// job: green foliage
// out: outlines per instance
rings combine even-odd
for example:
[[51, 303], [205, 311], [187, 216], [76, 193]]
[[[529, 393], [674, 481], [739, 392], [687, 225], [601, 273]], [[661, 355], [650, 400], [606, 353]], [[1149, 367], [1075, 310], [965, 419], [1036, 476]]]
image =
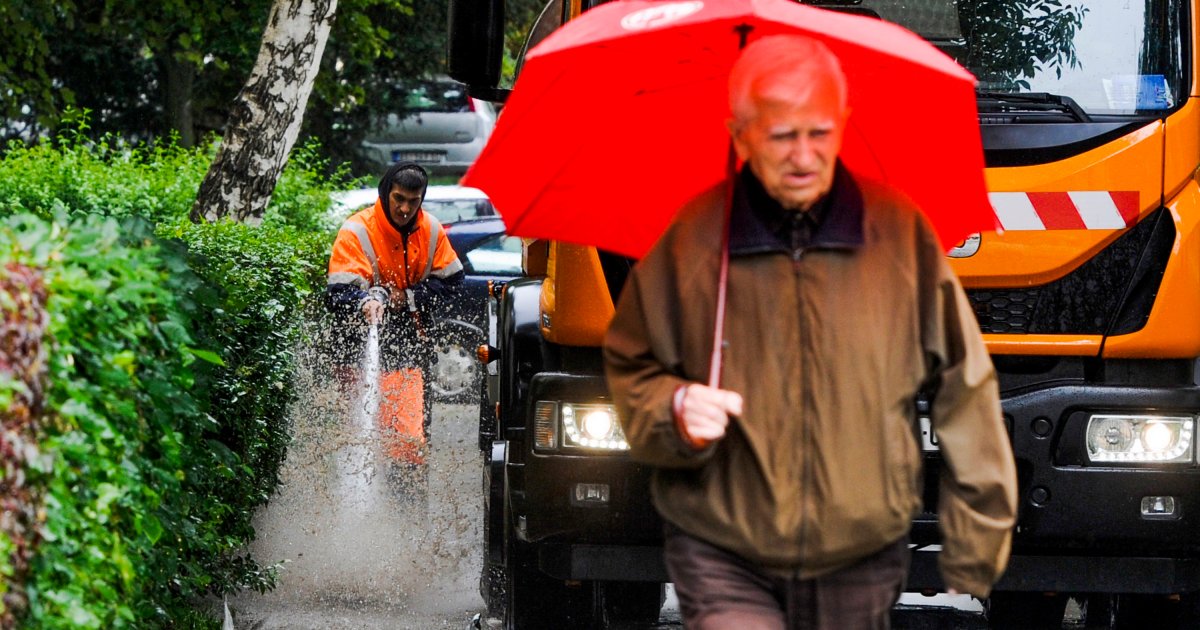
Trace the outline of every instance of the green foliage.
[[8, 127], [4, 134], [19, 135], [36, 131], [38, 126], [44, 126], [57, 119], [54, 110], [56, 98], [72, 99], [73, 95], [67, 90], [57, 94], [46, 66], [53, 39], [46, 34], [54, 27], [70, 28], [73, 24], [69, 16], [74, 12], [74, 2], [58, 0], [25, 0], [21, 2], [0, 2], [0, 23], [5, 25], [4, 37], [0, 37], [0, 86], [0, 112]]
[[104, 136], [94, 143], [87, 140], [88, 120], [82, 116], [52, 142], [30, 146], [14, 141], [0, 162], [0, 213], [30, 212], [48, 219], [55, 211], [65, 211], [75, 214], [100, 214], [116, 216], [144, 216], [158, 222], [180, 216], [180, 209], [188, 209], [211, 160], [209, 153], [183, 149], [170, 142], [161, 142], [150, 145], [131, 145], [111, 135]]
[[[239, 3], [205, 0], [66, 2], [51, 0], [32, 0], [15, 3], [16, 8], [0, 8], [0, 20], [15, 26], [19, 31], [0, 40], [0, 83], [18, 87], [11, 92], [0, 90], [0, 106], [11, 129], [0, 131], [0, 138], [16, 130], [27, 131], [26, 138], [51, 131], [68, 107], [87, 108], [97, 112], [97, 131], [134, 139], [167, 135], [170, 128], [164, 101], [166, 92], [175, 87], [191, 90], [195, 109], [207, 121], [209, 111], [223, 112], [243, 82], [255, 58], [271, 0], [251, 0]], [[224, 122], [225, 115], [219, 112], [206, 127], [215, 130]], [[15, 20], [5, 20], [5, 12], [15, 13]]]
[[0, 266], [12, 260], [41, 269], [49, 292], [48, 383], [43, 451], [49, 462], [25, 471], [45, 495], [45, 533], [27, 580], [30, 608], [24, 628], [206, 627], [208, 619], [190, 607], [197, 596], [274, 587], [275, 569], [245, 555], [244, 546], [254, 537], [250, 516], [273, 492], [288, 442], [285, 407], [292, 398], [293, 351], [306, 298], [319, 287], [331, 236], [327, 216], [331, 183], [318, 173], [328, 168], [315, 144], [300, 148], [286, 170], [261, 227], [225, 222], [197, 225], [186, 220], [194, 192], [211, 156], [208, 149], [184, 149], [172, 144], [131, 145], [106, 137], [92, 143], [82, 129], [37, 146], [14, 145], [0, 160]]
[[[108, 133], [132, 141], [166, 137], [188, 124], [184, 139], [220, 132], [228, 119], [229, 108], [252, 69], [272, 2], [260, 0], [232, 3], [221, 0], [168, 0], [161, 2], [114, 0], [87, 3], [25, 0], [17, 3], [0, 3], [0, 22], [17, 29], [0, 40], [0, 108], [6, 124], [0, 126], [0, 143], [9, 138], [32, 140], [57, 132], [57, 123], [70, 108], [93, 111], [94, 128], [87, 133], [96, 140]], [[447, 14], [445, 0], [341, 0], [305, 117], [303, 134], [317, 138], [338, 163], [351, 162], [372, 118], [381, 113], [389, 86], [399, 79], [425, 76], [444, 71]], [[191, 104], [192, 121], [173, 116], [166, 96], [172, 93]]]
[[[51, 417], [43, 447], [52, 464], [30, 471], [46, 487], [44, 538], [35, 558], [29, 588], [30, 620], [35, 627], [130, 628], [136, 620], [158, 618], [155, 604], [169, 599], [171, 585], [196, 593], [198, 585], [176, 578], [178, 566], [187, 564], [188, 546], [209, 544], [196, 524], [211, 521], [202, 496], [192, 495], [185, 486], [189, 473], [202, 471], [212, 458], [187, 446], [203, 436], [210, 421], [189, 392], [195, 382], [182, 348], [189, 346], [188, 322], [173, 305], [181, 282], [170, 274], [158, 247], [133, 240], [148, 235], [148, 227], [110, 218], [84, 217], [71, 222], [65, 216], [52, 223], [25, 214], [7, 219], [0, 236], [6, 258], [42, 269], [48, 291], [49, 335], [53, 340], [49, 354], [46, 408]], [[187, 536], [177, 545], [159, 544], [165, 534]]]
[[264, 214], [263, 223], [268, 226], [287, 225], [302, 232], [323, 231], [335, 231], [340, 223], [334, 223], [326, 212], [330, 202], [330, 192], [355, 188], [347, 164], [335, 166], [325, 152], [321, 143], [313, 137], [308, 140], [294, 148], [286, 168], [276, 185], [271, 203]]
[[[149, 144], [130, 144], [113, 135], [103, 135], [96, 141], [89, 140], [90, 118], [87, 112], [70, 111], [67, 126], [50, 142], [29, 145], [13, 140], [0, 160], [0, 215], [29, 212], [48, 219], [56, 212], [145, 217], [155, 222], [171, 222], [187, 216], [199, 186], [215, 154], [214, 146], [186, 149], [167, 139]], [[350, 177], [344, 169], [334, 168], [316, 141], [311, 140], [296, 148], [279, 180], [263, 221], [268, 225], [286, 225], [305, 231], [331, 229], [325, 214], [331, 191], [345, 188]]]
[[[265, 225], [257, 228], [229, 221], [199, 224], [182, 221], [160, 229], [160, 234], [180, 239], [186, 245], [191, 265], [217, 294], [193, 301], [187, 308], [211, 319], [196, 328], [198, 347], [222, 349], [204, 369], [212, 380], [210, 396], [215, 405], [210, 413], [222, 420], [218, 438], [240, 462], [241, 468], [211, 489], [227, 505], [255, 505], [266, 502], [278, 482], [277, 473], [286, 451], [287, 435], [281, 423], [286, 405], [293, 395], [290, 369], [297, 332], [296, 319], [306, 298], [322, 283], [329, 238], [320, 232], [301, 233], [280, 225]], [[252, 537], [248, 511], [228, 523], [238, 536]]]

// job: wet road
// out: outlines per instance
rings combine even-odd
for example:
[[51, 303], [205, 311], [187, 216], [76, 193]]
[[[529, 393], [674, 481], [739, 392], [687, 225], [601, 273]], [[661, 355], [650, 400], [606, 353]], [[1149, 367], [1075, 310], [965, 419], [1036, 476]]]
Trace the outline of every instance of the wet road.
[[[426, 498], [413, 489], [406, 474], [392, 475], [377, 447], [380, 438], [368, 416], [357, 411], [329, 384], [302, 374], [302, 397], [292, 408], [294, 442], [282, 474], [283, 485], [255, 520], [258, 537], [250, 549], [260, 562], [282, 562], [277, 589], [264, 595], [249, 593], [228, 600], [238, 630], [414, 629], [467, 628], [484, 607], [477, 588], [482, 549], [481, 455], [476, 446], [477, 410], [470, 405], [435, 405]], [[906, 595], [895, 616], [896, 628], [918, 630], [986, 628], [977, 602], [964, 597], [950, 602]], [[657, 628], [680, 628], [678, 609], [670, 596]], [[951, 604], [967, 609], [939, 608]]]

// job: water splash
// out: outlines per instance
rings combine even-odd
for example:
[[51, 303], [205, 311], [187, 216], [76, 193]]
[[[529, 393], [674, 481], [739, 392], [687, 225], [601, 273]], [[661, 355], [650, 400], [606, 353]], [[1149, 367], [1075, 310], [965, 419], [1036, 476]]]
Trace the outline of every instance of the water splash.
[[378, 325], [373, 324], [368, 328], [367, 338], [361, 362], [363, 385], [359, 407], [360, 413], [358, 418], [360, 427], [370, 428], [375, 424], [378, 414], [381, 395], [380, 387], [381, 367], [379, 332]]
[[459, 628], [483, 607], [477, 585], [482, 555], [481, 455], [476, 445], [478, 408], [470, 405], [434, 405], [427, 469], [428, 503], [418, 505], [398, 490], [381, 445], [378, 426], [380, 353], [392, 350], [380, 347], [378, 330], [369, 331], [361, 361], [351, 370], [335, 365], [336, 346], [326, 329], [315, 322], [306, 342], [295, 350], [299, 365], [295, 376], [298, 396], [288, 413], [293, 440], [281, 475], [282, 485], [255, 520], [257, 537], [250, 550], [260, 562], [285, 562], [276, 591], [263, 595], [245, 593], [229, 600], [239, 627], [271, 628]]
[[380, 385], [381, 363], [378, 325], [370, 325], [357, 376], [358, 387], [351, 390], [353, 424], [348, 442], [342, 446], [338, 459], [340, 474], [341, 515], [350, 521], [354, 521], [363, 510], [369, 510], [372, 505], [386, 500], [386, 489], [374, 482], [382, 463], [378, 425], [381, 390]]

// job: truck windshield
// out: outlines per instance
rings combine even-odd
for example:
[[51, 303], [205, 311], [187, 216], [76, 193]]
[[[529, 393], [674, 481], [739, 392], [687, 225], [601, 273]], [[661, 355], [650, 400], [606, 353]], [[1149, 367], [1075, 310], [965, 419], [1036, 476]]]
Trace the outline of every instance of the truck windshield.
[[995, 98], [996, 93], [1036, 93], [1066, 97], [1090, 116], [1160, 115], [1180, 104], [1189, 92], [1184, 76], [1188, 49], [1185, 24], [1187, 11], [1180, 0], [1060, 0], [864, 0], [858, 6], [919, 33], [976, 75], [981, 92]]

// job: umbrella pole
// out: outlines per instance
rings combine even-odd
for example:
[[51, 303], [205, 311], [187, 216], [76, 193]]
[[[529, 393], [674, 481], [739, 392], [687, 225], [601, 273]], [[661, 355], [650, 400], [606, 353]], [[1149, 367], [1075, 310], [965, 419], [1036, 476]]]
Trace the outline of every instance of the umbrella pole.
[[736, 156], [731, 139], [727, 162], [727, 180], [729, 184], [726, 191], [725, 218], [721, 240], [721, 257], [719, 270], [713, 344], [708, 382], [708, 387], [719, 388], [722, 363], [723, 334], [728, 280], [729, 254], [729, 237], [732, 205], [736, 183]]
[[[728, 245], [732, 206], [736, 181], [736, 173], [737, 157], [731, 136], [727, 156], [727, 180], [729, 184], [726, 191], [725, 219], [721, 241], [721, 258], [719, 272], [717, 301], [715, 317], [713, 347], [710, 363], [708, 387], [719, 388], [722, 363], [723, 334], [728, 280], [729, 250]], [[755, 29], [753, 25], [743, 23], [733, 27], [739, 38], [738, 50], [745, 49], [749, 33]]]

